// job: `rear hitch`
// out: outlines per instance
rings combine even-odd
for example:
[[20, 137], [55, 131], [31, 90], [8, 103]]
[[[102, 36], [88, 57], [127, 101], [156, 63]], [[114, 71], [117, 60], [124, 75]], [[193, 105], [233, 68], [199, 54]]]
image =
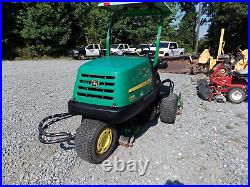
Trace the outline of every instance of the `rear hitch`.
[[46, 144], [51, 144], [60, 143], [71, 140], [74, 140], [74, 136], [70, 133], [72, 132], [65, 132], [51, 133], [44, 131], [47, 129], [52, 125], [57, 122], [74, 116], [69, 113], [62, 113], [60, 114], [55, 114], [47, 117], [42, 120], [39, 124], [38, 129], [39, 133], [38, 138], [41, 143]]

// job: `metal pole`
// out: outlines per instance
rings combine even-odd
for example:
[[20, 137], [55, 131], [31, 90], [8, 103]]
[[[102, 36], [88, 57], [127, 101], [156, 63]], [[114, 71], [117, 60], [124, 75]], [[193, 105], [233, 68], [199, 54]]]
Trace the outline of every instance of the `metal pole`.
[[197, 57], [198, 49], [199, 35], [200, 26], [201, 18], [202, 3], [200, 1], [198, 11], [197, 25], [196, 38], [195, 50], [195, 54]]
[[106, 56], [110, 56], [110, 45], [111, 31], [113, 25], [114, 19], [114, 15], [112, 15], [109, 25], [109, 26], [106, 38]]
[[219, 44], [218, 52], [217, 57], [217, 61], [220, 55], [221, 55], [223, 51], [223, 47], [224, 33], [225, 29], [223, 28], [222, 27], [221, 32]]
[[154, 60], [153, 66], [156, 66], [159, 58], [159, 50], [160, 42], [161, 34], [163, 25], [164, 17], [165, 19], [164, 15], [161, 15], [160, 19], [160, 23], [158, 27], [158, 30], [156, 44], [156, 48]]

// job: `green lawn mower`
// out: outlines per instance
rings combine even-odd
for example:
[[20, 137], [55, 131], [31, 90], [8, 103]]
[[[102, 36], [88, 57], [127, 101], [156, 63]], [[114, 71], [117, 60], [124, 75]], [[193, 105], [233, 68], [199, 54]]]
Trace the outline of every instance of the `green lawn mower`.
[[[171, 10], [166, 3], [121, 3], [112, 2], [108, 3], [99, 3], [99, 7], [106, 9], [113, 13], [107, 34], [106, 43], [106, 56], [90, 61], [84, 64], [79, 68], [76, 79], [72, 98], [68, 103], [68, 113], [60, 115], [55, 115], [45, 118], [39, 125], [39, 140], [44, 143], [56, 143], [68, 140], [70, 138], [74, 139], [74, 148], [76, 152], [80, 157], [88, 162], [97, 164], [101, 163], [110, 156], [117, 146], [120, 134], [125, 128], [130, 127], [129, 120], [140, 117], [144, 119], [150, 116], [153, 111], [159, 113], [160, 120], [165, 123], [172, 124], [175, 122], [178, 105], [180, 97], [173, 93], [174, 83], [169, 79], [161, 81], [158, 71], [158, 61], [160, 37], [163, 25], [163, 21], [165, 17], [171, 14]], [[140, 53], [131, 53], [120, 56], [110, 56], [110, 45], [111, 31], [114, 21], [124, 16], [152, 16], [152, 15], [160, 17], [156, 43], [156, 52], [148, 50]], [[74, 137], [69, 133], [46, 133], [45, 130], [51, 123], [44, 125], [45, 121], [53, 118], [54, 122], [61, 118], [65, 119], [74, 115], [82, 115], [81, 124], [77, 130]], [[44, 137], [56, 137], [59, 136], [63, 137], [54, 141], [45, 139]], [[169, 86], [163, 86], [166, 82]]]

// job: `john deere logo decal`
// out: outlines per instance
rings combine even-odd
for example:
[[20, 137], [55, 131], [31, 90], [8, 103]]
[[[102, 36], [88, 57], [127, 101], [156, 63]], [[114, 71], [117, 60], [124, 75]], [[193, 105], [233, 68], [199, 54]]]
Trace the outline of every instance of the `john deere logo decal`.
[[93, 87], [97, 88], [99, 85], [99, 81], [95, 80], [92, 80], [91, 83], [92, 87]]

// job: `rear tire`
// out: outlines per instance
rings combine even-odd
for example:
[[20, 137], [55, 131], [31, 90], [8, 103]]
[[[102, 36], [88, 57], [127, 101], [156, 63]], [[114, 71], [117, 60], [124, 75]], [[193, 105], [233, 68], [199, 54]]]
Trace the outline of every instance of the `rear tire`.
[[[100, 164], [101, 163], [105, 160], [113, 153], [117, 146], [117, 140], [118, 136], [117, 129], [114, 127], [103, 122], [97, 120], [87, 119], [82, 119], [82, 121], [80, 127], [76, 130], [75, 143], [75, 150], [78, 156], [82, 158], [84, 160], [90, 163], [96, 164]], [[110, 129], [111, 142], [107, 148], [106, 146], [106, 151], [102, 153], [103, 154], [98, 153], [98, 145], [97, 145], [100, 138], [103, 133], [103, 131], [105, 135], [107, 129]], [[103, 143], [106, 144], [105, 142]], [[105, 141], [105, 137], [104, 140]]]
[[246, 99], [246, 93], [243, 89], [235, 87], [233, 88], [231, 88], [227, 93], [227, 97], [229, 101], [235, 104], [238, 104], [242, 102]]
[[177, 109], [178, 96], [176, 94], [170, 93], [170, 95], [161, 99], [160, 108], [160, 120], [165, 123], [172, 124], [176, 123], [175, 122]]

